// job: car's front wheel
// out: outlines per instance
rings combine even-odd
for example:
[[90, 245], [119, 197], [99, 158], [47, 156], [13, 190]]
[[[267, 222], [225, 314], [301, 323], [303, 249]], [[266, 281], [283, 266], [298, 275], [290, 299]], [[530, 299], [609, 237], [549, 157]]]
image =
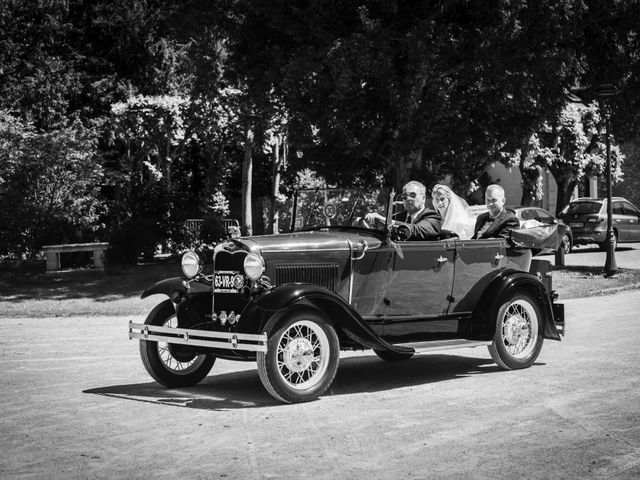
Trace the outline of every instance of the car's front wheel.
[[[216, 357], [210, 354], [197, 354], [190, 351], [188, 347], [182, 345], [159, 342], [140, 340], [139, 348], [143, 364], [148, 373], [159, 383], [167, 387], [183, 387], [195, 385], [207, 376], [215, 363]], [[152, 310], [145, 321], [145, 325], [150, 325], [177, 328], [178, 324], [174, 307], [170, 300], [166, 300]]]
[[539, 355], [543, 342], [543, 328], [541, 310], [537, 302], [529, 294], [517, 292], [507, 296], [498, 308], [496, 316], [496, 327], [493, 342], [488, 348], [492, 358], [501, 368], [508, 370], [527, 368], [533, 364]]
[[312, 312], [298, 311], [283, 318], [270, 320], [265, 327], [268, 336], [267, 352], [258, 352], [257, 357], [258, 372], [265, 389], [276, 399], [289, 403], [297, 403], [310, 401], [316, 399], [328, 389], [334, 379], [339, 363], [339, 340], [333, 327], [322, 317]]

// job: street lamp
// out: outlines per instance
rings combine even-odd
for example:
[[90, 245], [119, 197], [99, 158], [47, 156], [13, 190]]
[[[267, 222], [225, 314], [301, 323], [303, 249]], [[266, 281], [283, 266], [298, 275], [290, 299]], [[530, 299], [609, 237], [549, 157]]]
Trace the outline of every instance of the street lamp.
[[596, 94], [600, 101], [600, 106], [605, 118], [606, 152], [606, 184], [607, 206], [607, 227], [605, 243], [606, 247], [606, 258], [604, 268], [604, 276], [613, 276], [618, 270], [615, 258], [615, 236], [612, 224], [612, 180], [610, 150], [610, 137], [609, 133], [610, 127], [610, 117], [607, 99], [617, 94], [615, 86], [608, 84], [603, 84], [596, 87]]

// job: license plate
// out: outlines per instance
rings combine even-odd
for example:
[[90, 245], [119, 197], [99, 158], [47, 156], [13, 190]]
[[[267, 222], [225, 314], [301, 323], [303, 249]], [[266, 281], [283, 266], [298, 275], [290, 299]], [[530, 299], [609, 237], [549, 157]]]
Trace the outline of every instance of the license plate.
[[579, 228], [583, 227], [583, 223], [570, 223], [569, 226], [573, 228]]
[[213, 289], [214, 293], [237, 293], [244, 285], [246, 278], [237, 271], [218, 271], [214, 273], [213, 280]]

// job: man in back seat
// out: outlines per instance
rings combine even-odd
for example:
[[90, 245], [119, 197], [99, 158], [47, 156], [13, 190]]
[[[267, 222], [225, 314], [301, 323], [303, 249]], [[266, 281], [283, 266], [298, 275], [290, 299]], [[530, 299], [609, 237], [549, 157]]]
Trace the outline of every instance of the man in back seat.
[[503, 187], [497, 184], [493, 184], [488, 186], [485, 192], [485, 203], [489, 211], [478, 216], [475, 226], [472, 238], [476, 239], [493, 238], [509, 238], [510, 230], [519, 228], [519, 221], [514, 213], [504, 208], [506, 201], [505, 193]]

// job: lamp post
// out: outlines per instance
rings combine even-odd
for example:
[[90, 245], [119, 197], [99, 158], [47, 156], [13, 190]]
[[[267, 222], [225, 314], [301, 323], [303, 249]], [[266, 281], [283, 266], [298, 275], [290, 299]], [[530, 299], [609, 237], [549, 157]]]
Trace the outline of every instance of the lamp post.
[[610, 149], [610, 118], [607, 99], [615, 95], [616, 91], [615, 86], [608, 84], [598, 85], [596, 91], [605, 119], [606, 151], [606, 184], [607, 206], [607, 227], [605, 243], [606, 245], [606, 258], [604, 268], [604, 276], [611, 276], [617, 273], [618, 269], [615, 258], [615, 246], [616, 242], [612, 224], [612, 179]]

